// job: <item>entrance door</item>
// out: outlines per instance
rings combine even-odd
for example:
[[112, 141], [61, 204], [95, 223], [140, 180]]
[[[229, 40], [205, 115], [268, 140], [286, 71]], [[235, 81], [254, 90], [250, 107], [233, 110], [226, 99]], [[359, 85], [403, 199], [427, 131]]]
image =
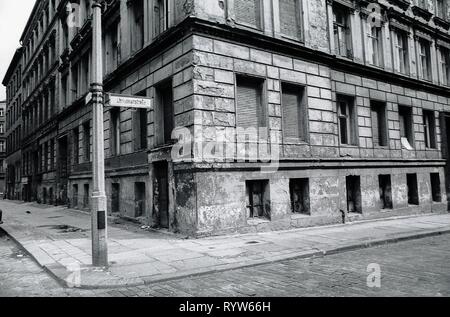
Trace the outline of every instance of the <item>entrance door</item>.
[[155, 191], [154, 195], [155, 203], [156, 220], [159, 222], [157, 225], [162, 228], [169, 228], [169, 194], [168, 186], [169, 188], [168, 175], [168, 162], [155, 163], [155, 185], [154, 187]]

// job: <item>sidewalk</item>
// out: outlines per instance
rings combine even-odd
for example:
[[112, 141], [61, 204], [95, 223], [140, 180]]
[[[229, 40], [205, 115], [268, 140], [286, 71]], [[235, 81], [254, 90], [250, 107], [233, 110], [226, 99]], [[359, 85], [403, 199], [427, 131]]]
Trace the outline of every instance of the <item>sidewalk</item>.
[[227, 270], [301, 257], [310, 257], [387, 243], [445, 233], [450, 233], [450, 214], [426, 215], [314, 228], [292, 230], [288, 231], [206, 238], [196, 240], [183, 238], [175, 235], [141, 230], [134, 225], [109, 225], [109, 250], [111, 267], [103, 270], [91, 268], [90, 216], [85, 214], [65, 208], [7, 201], [0, 201], [0, 207], [3, 211], [4, 224], [0, 226], [42, 266], [62, 284], [72, 286], [73, 281], [79, 288], [108, 288], [134, 286], [183, 277]]

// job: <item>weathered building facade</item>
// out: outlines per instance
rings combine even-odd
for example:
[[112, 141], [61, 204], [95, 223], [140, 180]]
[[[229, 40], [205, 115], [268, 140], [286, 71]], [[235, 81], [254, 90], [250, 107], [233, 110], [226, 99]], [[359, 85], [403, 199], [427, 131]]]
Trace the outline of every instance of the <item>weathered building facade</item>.
[[[447, 212], [447, 179], [450, 66], [449, 6], [445, 0], [416, 1], [396, 0], [376, 1], [342, 0], [118, 0], [108, 2], [103, 12], [105, 91], [154, 98], [154, 108], [148, 111], [105, 107], [105, 146], [108, 207], [111, 214], [140, 219], [149, 225], [195, 236], [237, 232], [265, 231], [337, 223], [344, 220], [368, 219], [426, 212]], [[26, 87], [36, 78], [28, 65], [40, 67], [38, 55], [26, 53], [37, 23], [30, 22], [23, 36], [22, 114], [24, 138], [21, 144], [23, 172], [27, 178], [27, 198], [88, 209], [91, 184], [91, 110], [85, 106], [85, 97], [88, 92], [91, 32], [88, 2], [81, 0], [77, 3], [77, 16], [73, 27], [73, 12], [67, 10], [67, 1], [42, 1], [43, 8], [54, 9], [54, 17], [41, 41], [50, 41], [47, 48], [55, 48], [59, 56], [38, 85], [43, 84], [42, 94]], [[36, 9], [29, 21], [39, 21], [41, 9]], [[277, 168], [266, 169], [269, 163]]]
[[6, 120], [6, 101], [0, 101], [0, 199], [4, 198], [5, 193], [5, 189], [6, 173], [5, 175], [6, 168], [6, 164], [5, 160], [6, 156]]

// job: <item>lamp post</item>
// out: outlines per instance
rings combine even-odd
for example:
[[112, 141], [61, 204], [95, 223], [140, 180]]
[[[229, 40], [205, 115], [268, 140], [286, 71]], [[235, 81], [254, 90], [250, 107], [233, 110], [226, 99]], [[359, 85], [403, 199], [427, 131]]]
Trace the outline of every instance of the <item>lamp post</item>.
[[101, 16], [102, 12], [102, 0], [94, 0], [92, 7], [93, 11], [92, 28], [92, 72], [90, 89], [93, 114], [93, 182], [92, 205], [92, 258], [93, 266], [100, 267], [108, 267], [107, 225], [107, 205], [105, 187], [104, 148], [103, 102], [103, 80], [102, 51], [102, 21]]

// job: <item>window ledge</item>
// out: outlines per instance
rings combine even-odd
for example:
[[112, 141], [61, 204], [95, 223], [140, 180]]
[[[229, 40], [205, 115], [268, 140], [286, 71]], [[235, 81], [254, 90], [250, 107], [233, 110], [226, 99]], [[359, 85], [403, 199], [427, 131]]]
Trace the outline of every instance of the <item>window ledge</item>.
[[247, 224], [250, 225], [256, 225], [260, 224], [269, 223], [271, 222], [271, 220], [260, 218], [248, 218], [247, 220]]
[[294, 213], [291, 215], [291, 219], [296, 220], [296, 219], [300, 219], [311, 218], [311, 214], [304, 214]]

